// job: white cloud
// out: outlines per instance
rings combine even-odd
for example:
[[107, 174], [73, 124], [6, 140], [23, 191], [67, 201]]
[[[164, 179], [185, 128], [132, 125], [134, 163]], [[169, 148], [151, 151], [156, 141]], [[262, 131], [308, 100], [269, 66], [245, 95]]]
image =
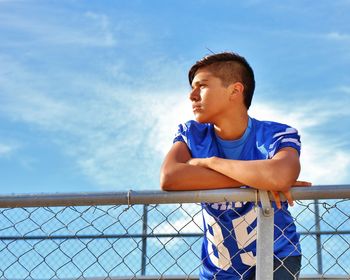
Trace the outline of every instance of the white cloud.
[[[176, 92], [140, 92], [136, 95], [130, 92], [118, 92], [117, 88], [104, 88], [104, 94], [90, 100], [81, 101], [79, 105], [68, 99], [63, 102], [38, 92], [33, 92], [28, 96], [20, 95], [16, 98], [16, 102], [6, 106], [6, 113], [18, 121], [36, 125], [46, 131], [56, 132], [55, 137], [61, 148], [75, 160], [82, 173], [95, 182], [103, 188], [123, 189], [154, 188], [154, 184], [158, 184], [158, 173], [161, 160], [172, 145], [172, 140], [178, 124], [192, 118], [192, 114], [186, 94], [180, 94]], [[331, 184], [344, 183], [349, 179], [350, 161], [349, 151], [343, 151], [335, 141], [330, 141], [310, 132], [313, 128], [322, 127], [333, 116], [338, 116], [341, 111], [345, 115], [350, 115], [344, 104], [320, 104], [313, 106], [311, 102], [302, 106], [295, 106], [292, 111], [288, 108], [266, 103], [255, 103], [250, 112], [251, 116], [266, 120], [273, 120], [288, 124], [297, 128], [302, 136], [302, 171], [300, 179], [311, 181], [315, 184]], [[333, 108], [328, 111], [324, 108]], [[3, 153], [7, 151], [4, 147]]]
[[[74, 160], [81, 173], [102, 188], [117, 189], [138, 189], [143, 187], [154, 188], [158, 183], [158, 176], [160, 161], [166, 149], [163, 145], [170, 147], [177, 123], [167, 125], [167, 115], [172, 115], [174, 121], [176, 112], [172, 110], [173, 104], [178, 97], [172, 92], [155, 92], [142, 86], [126, 88], [102, 82], [98, 79], [85, 79], [81, 76], [76, 77], [74, 72], [66, 75], [75, 78], [66, 85], [63, 93], [56, 87], [60, 85], [54, 82], [48, 76], [44, 79], [39, 75], [27, 71], [25, 66], [9, 58], [0, 57], [0, 64], [8, 66], [9, 74], [0, 76], [0, 97], [1, 101], [0, 114], [12, 121], [33, 126], [45, 133], [45, 137], [58, 145], [61, 150]], [[169, 142], [162, 137], [168, 133]], [[118, 67], [117, 72], [123, 72]], [[170, 65], [173, 70], [175, 65]]]
[[[177, 86], [176, 90], [155, 90], [145, 86], [130, 87], [126, 89], [117, 85], [103, 83], [99, 79], [74, 80], [74, 87], [82, 87], [84, 94], [75, 93], [71, 84], [67, 84], [64, 92], [73, 92], [69, 95], [52, 93], [50, 79], [44, 80], [34, 74], [27, 73], [21, 65], [2, 59], [15, 76], [0, 76], [0, 96], [2, 100], [1, 113], [16, 121], [36, 126], [45, 132], [50, 132], [47, 136], [75, 161], [81, 173], [104, 189], [124, 189], [155, 188], [158, 184], [158, 173], [161, 162], [171, 145], [178, 124], [192, 118], [191, 106], [187, 94], [188, 89]], [[324, 128], [333, 117], [348, 117], [350, 112], [346, 103], [324, 100], [311, 101], [289, 107], [279, 104], [255, 102], [250, 112], [252, 116], [259, 119], [279, 121], [298, 128], [302, 136], [302, 160], [303, 170], [300, 178], [311, 181], [316, 184], [328, 184], [344, 183], [350, 176], [349, 151], [343, 151], [335, 141], [331, 141], [310, 132], [315, 128]], [[177, 71], [184, 65], [169, 64], [173, 70], [161, 68], [168, 63], [160, 62], [158, 68], [163, 78], [172, 77], [169, 72]], [[122, 73], [123, 65], [117, 65], [116, 71]], [[329, 164], [335, 160], [338, 164]]]
[[[177, 96], [169, 92], [155, 93], [138, 92], [137, 95], [123, 92], [128, 98], [124, 102], [113, 105], [107, 97], [106, 102], [96, 101], [100, 104], [90, 113], [93, 119], [89, 129], [81, 133], [80, 140], [80, 147], [71, 147], [80, 167], [86, 175], [92, 178], [102, 186], [109, 187], [126, 188], [139, 189], [138, 184], [152, 188], [157, 187], [153, 184], [158, 185], [158, 174], [161, 160], [166, 151], [170, 148], [179, 117], [176, 108], [180, 108], [180, 114], [184, 113], [180, 104], [174, 106]], [[103, 112], [107, 115], [96, 116], [96, 112]], [[99, 132], [93, 131], [94, 126]]]
[[[157, 184], [157, 174], [160, 162], [172, 144], [172, 139], [178, 124], [192, 118], [191, 107], [186, 95], [187, 89], [182, 89], [178, 82], [187, 64], [167, 59], [150, 39], [158, 33], [145, 32], [150, 26], [140, 24], [142, 17], [131, 18], [126, 15], [120, 15], [113, 17], [91, 10], [86, 11], [68, 10], [62, 5], [33, 7], [27, 3], [14, 13], [0, 12], [0, 21], [1, 29], [11, 34], [2, 44], [21, 47], [25, 46], [25, 53], [8, 52], [9, 59], [0, 58], [0, 65], [4, 65], [5, 73], [0, 75], [0, 112], [15, 121], [35, 126], [47, 134], [66, 153], [75, 161], [81, 173], [104, 188], [136, 188], [140, 185], [152, 188]], [[302, 178], [323, 184], [328, 180], [323, 175], [328, 174], [330, 183], [341, 182], [349, 178], [348, 151], [342, 151], [337, 144], [310, 132], [315, 128], [322, 128], [331, 117], [349, 117], [348, 106], [331, 101], [327, 104], [323, 102], [303, 104], [299, 107], [287, 108], [266, 103], [254, 103], [252, 115], [262, 119], [269, 119], [287, 123], [298, 128], [302, 134], [303, 148], [302, 158], [303, 164]], [[61, 63], [49, 56], [35, 56], [35, 49], [41, 54], [41, 50], [51, 46], [62, 46], [62, 52], [71, 51], [71, 47], [102, 47], [108, 48], [116, 46], [126, 48], [134, 46], [136, 51], [145, 46], [148, 51], [151, 45], [155, 47], [156, 58], [151, 56], [145, 50], [144, 61], [135, 61], [149, 71], [147, 75], [142, 74], [136, 78], [124, 69], [130, 66], [122, 62], [134, 60], [120, 52], [116, 61], [101, 61], [99, 72], [105, 63], [106, 76], [102, 77], [97, 73], [89, 73], [78, 64], [80, 60], [71, 62], [73, 69], [60, 69], [64, 74], [52, 71]], [[307, 31], [303, 32], [288, 30], [287, 37], [299, 36], [310, 39], [326, 39], [342, 41], [349, 40], [350, 34], [338, 32], [323, 33]], [[127, 90], [107, 80], [112, 77], [127, 84], [138, 83], [144, 85], [136, 88], [132, 85]], [[0, 150], [0, 155], [10, 154], [14, 150], [4, 144]], [[36, 67], [41, 70], [48, 66], [48, 74], [43, 77], [36, 74]], [[153, 84], [169, 89], [165, 91], [150, 89]], [[176, 91], [164, 86], [163, 82], [170, 80]], [[274, 34], [282, 31], [273, 29], [260, 31]], [[66, 80], [62, 79], [57, 83], [53, 72], [59, 77], [66, 75]], [[349, 86], [340, 88], [345, 93], [350, 93]], [[29, 63], [24, 67], [17, 62]], [[337, 164], [330, 164], [330, 160], [337, 161]], [[84, 54], [80, 54], [76, 56], [84, 59]], [[25, 44], [32, 44], [35, 48], [29, 47]], [[60, 93], [59, 86], [65, 90]], [[66, 57], [55, 57], [62, 60]], [[54, 17], [52, 11], [56, 8]]]
[[301, 158], [302, 170], [299, 178], [302, 180], [310, 181], [314, 184], [331, 184], [346, 183], [350, 178], [349, 169], [350, 171], [350, 151], [343, 150], [334, 136], [330, 139], [323, 138], [320, 134], [316, 134], [309, 132], [314, 128], [320, 127], [324, 130], [327, 122], [333, 117], [345, 116], [350, 116], [350, 112], [347, 109], [347, 105], [328, 101], [320, 102], [317, 104], [311, 102], [306, 102], [301, 106], [294, 106], [292, 110], [286, 107], [277, 109], [273, 104], [255, 104], [253, 108], [252, 115], [260, 119], [274, 120], [280, 122], [288, 124], [298, 129], [302, 139], [302, 151]]
[[[298, 129], [302, 137], [302, 154], [301, 159], [302, 167], [302, 171], [299, 178], [303, 180], [311, 181], [315, 184], [328, 184], [345, 183], [350, 177], [349, 171], [350, 169], [350, 151], [343, 151], [336, 141], [332, 142], [322, 138], [318, 134], [314, 134], [307, 132], [312, 128], [325, 126], [326, 121], [333, 116], [338, 116], [342, 114], [349, 116], [350, 112], [346, 108], [346, 104], [341, 104], [330, 106], [332, 104], [327, 104], [332, 109], [328, 111], [324, 109], [326, 104], [313, 105], [310, 101], [310, 104], [304, 104], [305, 106], [294, 107], [293, 110], [279, 106], [278, 110], [276, 104], [272, 104], [255, 103], [250, 111], [250, 115], [258, 119], [276, 121], [288, 124]], [[177, 116], [184, 115], [189, 116], [187, 111], [185, 115], [185, 102], [177, 107], [173, 107], [174, 113], [170, 115], [170, 122], [173, 126], [178, 123]], [[161, 141], [157, 148], [164, 153], [169, 149], [169, 144]], [[170, 136], [164, 131], [163, 135], [167, 136], [168, 141]], [[163, 125], [164, 129], [167, 126]]]
[[0, 157], [4, 157], [9, 155], [13, 153], [17, 148], [17, 147], [12, 145], [1, 143], [0, 144]]
[[350, 152], [341, 150], [331, 146], [325, 146], [322, 141], [314, 142], [316, 137], [311, 137], [308, 135], [309, 142], [303, 146], [301, 178], [307, 180], [319, 185], [326, 184], [342, 184], [347, 183], [350, 178], [349, 169], [350, 171]]
[[71, 45], [97, 47], [114, 47], [117, 42], [114, 32], [113, 31], [117, 29], [111, 26], [108, 16], [107, 15], [88, 12], [79, 16], [79, 15], [70, 16], [66, 14], [66, 18], [63, 20], [59, 17], [60, 13], [58, 12], [58, 17], [51, 17], [40, 15], [31, 14], [29, 6], [29, 12], [24, 16], [19, 13], [15, 14], [1, 14], [1, 24], [4, 29], [14, 33], [22, 33], [27, 39], [26, 41], [4, 41], [5, 46], [7, 42], [12, 45], [17, 44], [34, 44], [43, 46], [43, 44], [64, 45]]
[[328, 39], [339, 41], [346, 41], [350, 40], [350, 34], [343, 33], [337, 32], [332, 32], [325, 34], [325, 37]]
[[350, 86], [344, 86], [346, 85], [338, 87], [338, 89], [340, 92], [344, 92], [345, 94], [349, 94], [350, 96]]
[[180, 209], [171, 209], [172, 206], [165, 205], [163, 206], [158, 206], [160, 212], [164, 214], [166, 213], [170, 213], [170, 215], [167, 215], [167, 219], [162, 219], [162, 216], [156, 218], [152, 218], [154, 214], [151, 212], [149, 212], [150, 220], [149, 226], [154, 234], [161, 233], [175, 234], [176, 233], [203, 233], [202, 227], [203, 219], [202, 215], [201, 208], [198, 204], [182, 204]]
[[96, 27], [100, 29], [101, 37], [105, 39], [104, 40], [105, 42], [111, 44], [109, 45], [113, 45], [115, 44], [115, 40], [111, 31], [111, 26], [109, 18], [105, 15], [103, 14], [99, 14], [91, 12], [88, 12], [84, 15], [88, 18], [93, 20], [96, 26]]
[[[339, 142], [322, 138], [319, 134], [315, 134], [308, 132], [315, 128], [324, 128], [332, 117], [346, 116], [350, 116], [347, 104], [325, 101], [316, 104], [312, 101], [303, 103], [303, 105], [295, 106], [291, 109], [288, 107], [275, 104], [263, 103], [255, 103], [250, 111], [250, 115], [258, 119], [276, 121], [288, 124], [298, 129], [302, 138], [302, 157], [301, 155], [302, 169], [300, 179], [310, 181], [316, 184], [329, 184], [346, 183], [350, 178], [350, 151], [343, 151]], [[170, 93], [167, 93], [168, 98], [163, 98], [161, 105], [152, 107], [153, 113], [161, 117], [157, 123], [157, 134], [151, 137], [158, 137], [157, 145], [153, 147], [164, 156], [171, 146], [174, 133], [178, 124], [187, 120], [192, 119], [192, 114], [189, 101], [185, 98], [179, 98], [177, 94], [172, 97]]]
[[[156, 127], [153, 132], [152, 137], [157, 139], [157, 140], [154, 146], [155, 150], [160, 153], [164, 156], [171, 147], [173, 138], [177, 130], [178, 125], [188, 120], [193, 119], [193, 115], [191, 109], [191, 105], [186, 96], [187, 95], [182, 96], [177, 93], [167, 92], [162, 92], [164, 93], [159, 93], [154, 96], [154, 100], [149, 108], [152, 113], [153, 118], [157, 118]], [[157, 102], [161, 99], [161, 103]], [[160, 97], [164, 95], [165, 97]]]
[[47, 129], [54, 130], [58, 128], [64, 121], [68, 127], [69, 122], [68, 118], [74, 114], [74, 109], [70, 108], [70, 106], [61, 101], [51, 98], [43, 93], [30, 90], [27, 90], [25, 93], [23, 92], [16, 93], [16, 97], [7, 102], [5, 106], [0, 110], [4, 113], [10, 115], [15, 120], [19, 121], [34, 124], [43, 127]]

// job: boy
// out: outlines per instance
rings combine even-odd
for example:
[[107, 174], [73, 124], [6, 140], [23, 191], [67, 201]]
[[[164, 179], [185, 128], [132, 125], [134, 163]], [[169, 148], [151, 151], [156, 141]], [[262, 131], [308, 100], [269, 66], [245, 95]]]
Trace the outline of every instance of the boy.
[[[179, 126], [173, 145], [163, 161], [160, 182], [162, 189], [168, 191], [213, 189], [246, 186], [258, 189], [271, 191], [275, 198], [275, 241], [274, 245], [275, 265], [274, 279], [297, 279], [301, 264], [301, 254], [298, 235], [292, 218], [287, 209], [289, 204], [294, 204], [289, 188], [295, 183], [300, 171], [299, 155], [300, 151], [300, 139], [297, 130], [286, 125], [273, 122], [264, 122], [251, 118], [248, 113], [255, 87], [254, 73], [247, 61], [241, 55], [225, 52], [205, 57], [192, 66], [189, 72], [189, 81], [192, 89], [189, 96], [196, 121], [190, 121]], [[200, 272], [200, 279], [254, 279], [256, 246], [256, 214], [253, 202], [202, 203], [204, 226], [204, 238], [202, 248], [202, 266]], [[283, 192], [289, 202], [280, 202], [278, 192]]]

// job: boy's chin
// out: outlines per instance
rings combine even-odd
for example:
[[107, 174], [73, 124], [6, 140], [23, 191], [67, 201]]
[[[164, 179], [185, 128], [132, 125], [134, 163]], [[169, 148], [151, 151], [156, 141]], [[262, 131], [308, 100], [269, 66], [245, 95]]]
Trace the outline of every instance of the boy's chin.
[[203, 118], [200, 118], [196, 117], [194, 118], [196, 122], [201, 123], [211, 123], [209, 121]]
[[194, 115], [194, 119], [196, 122], [203, 123], [203, 120], [202, 119], [195, 116]]
[[210, 118], [205, 117], [205, 115], [203, 114], [194, 114], [194, 120], [199, 123], [211, 123], [209, 119]]

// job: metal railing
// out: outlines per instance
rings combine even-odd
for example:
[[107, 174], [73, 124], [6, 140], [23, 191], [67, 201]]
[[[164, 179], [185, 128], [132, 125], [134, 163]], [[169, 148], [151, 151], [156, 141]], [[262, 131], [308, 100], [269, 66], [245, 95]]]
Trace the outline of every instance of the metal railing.
[[[178, 192], [142, 191], [92, 193], [0, 195], [0, 279], [198, 279], [198, 270], [201, 265], [200, 250], [203, 233], [200, 202], [245, 201], [259, 202], [261, 198], [255, 189], [228, 189], [224, 190]], [[301, 279], [350, 279], [350, 214], [349, 209], [350, 185], [332, 185], [292, 189], [293, 197], [298, 201], [291, 210], [301, 237], [301, 244], [303, 255]], [[272, 258], [265, 257], [271, 246], [266, 246], [266, 238], [258, 238], [258, 249], [260, 241], [263, 258], [257, 257], [257, 268], [260, 261], [268, 262], [259, 266], [265, 268], [272, 264]], [[257, 231], [268, 230], [269, 215], [258, 216], [263, 225]], [[257, 269], [257, 278], [265, 279], [268, 272]]]

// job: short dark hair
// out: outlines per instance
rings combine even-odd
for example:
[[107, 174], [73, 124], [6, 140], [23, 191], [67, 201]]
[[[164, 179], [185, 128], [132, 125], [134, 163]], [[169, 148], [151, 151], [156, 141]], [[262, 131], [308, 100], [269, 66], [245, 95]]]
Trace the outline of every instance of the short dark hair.
[[221, 53], [213, 54], [206, 56], [200, 60], [195, 63], [191, 68], [188, 75], [190, 86], [197, 71], [201, 68], [207, 67], [210, 72], [215, 76], [221, 79], [222, 83], [226, 86], [232, 83], [237, 82], [241, 82], [244, 87], [244, 103], [247, 109], [250, 107], [254, 92], [255, 86], [254, 72], [249, 64], [245, 58], [235, 53], [231, 52], [223, 52]]

